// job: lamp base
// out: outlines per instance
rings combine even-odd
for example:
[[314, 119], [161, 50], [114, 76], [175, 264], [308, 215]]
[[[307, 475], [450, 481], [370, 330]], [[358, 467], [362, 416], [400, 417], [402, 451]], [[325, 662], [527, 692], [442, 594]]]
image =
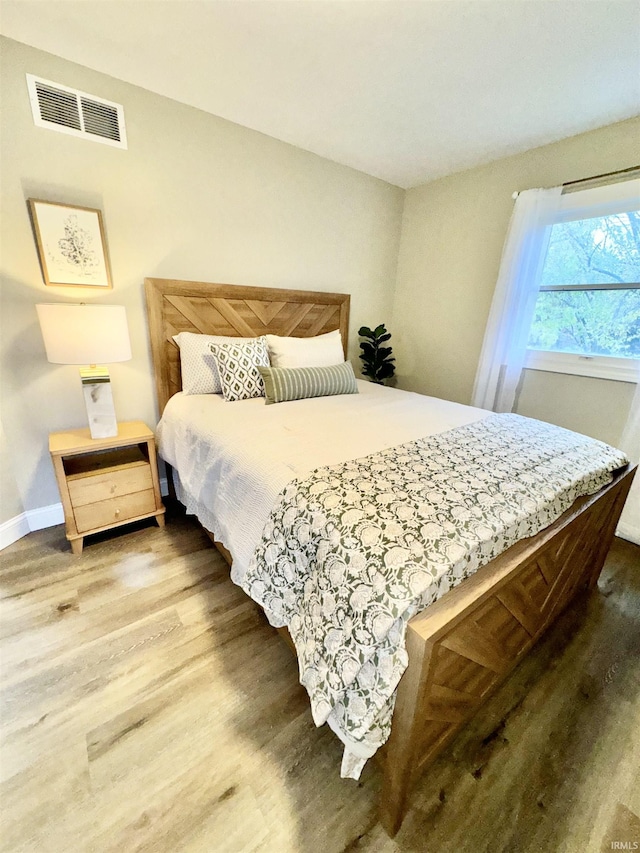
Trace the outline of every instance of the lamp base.
[[118, 429], [112, 394], [109, 372], [106, 367], [93, 367], [80, 369], [83, 392], [91, 436], [93, 439], [115, 437], [118, 433]]

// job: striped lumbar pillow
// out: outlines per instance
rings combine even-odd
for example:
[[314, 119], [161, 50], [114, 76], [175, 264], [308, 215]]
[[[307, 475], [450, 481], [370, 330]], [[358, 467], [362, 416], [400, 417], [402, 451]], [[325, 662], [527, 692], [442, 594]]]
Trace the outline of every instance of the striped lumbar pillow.
[[352, 366], [348, 361], [338, 365], [319, 367], [282, 368], [274, 367], [268, 368], [260, 366], [258, 367], [264, 383], [266, 403], [269, 404], [315, 397], [359, 393]]

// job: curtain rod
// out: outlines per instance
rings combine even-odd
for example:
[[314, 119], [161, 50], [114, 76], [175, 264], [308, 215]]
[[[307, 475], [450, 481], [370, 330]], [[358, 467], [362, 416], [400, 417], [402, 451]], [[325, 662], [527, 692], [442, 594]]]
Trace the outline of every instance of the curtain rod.
[[[563, 183], [561, 187], [573, 187], [581, 184], [613, 177], [623, 176], [630, 173], [636, 172], [640, 172], [640, 165], [636, 165], [628, 168], [592, 176]], [[513, 199], [517, 198], [521, 191], [517, 191], [512, 194]]]
[[640, 170], [640, 165], [636, 165], [625, 169], [614, 171], [593, 176], [563, 183], [562, 186], [565, 187], [571, 186], [583, 183], [610, 177], [616, 177]]

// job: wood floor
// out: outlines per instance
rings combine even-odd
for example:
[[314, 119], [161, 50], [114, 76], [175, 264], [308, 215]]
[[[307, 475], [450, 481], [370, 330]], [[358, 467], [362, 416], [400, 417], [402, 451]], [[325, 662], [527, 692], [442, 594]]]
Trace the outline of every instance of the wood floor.
[[72, 557], [61, 527], [32, 534], [0, 553], [2, 728], [0, 760], [0, 846], [3, 851], [91, 853], [261, 851], [280, 853], [351, 851], [457, 853], [565, 853], [612, 850], [614, 843], [640, 843], [640, 548], [616, 539], [596, 595], [562, 619], [417, 785], [405, 823], [395, 840], [386, 836], [375, 818], [381, 774], [370, 761], [359, 783], [339, 778], [341, 747], [328, 728], [315, 729], [291, 653], [250, 601], [229, 580], [226, 565], [195, 523], [173, 512], [164, 530], [146, 524], [89, 539], [82, 557]]

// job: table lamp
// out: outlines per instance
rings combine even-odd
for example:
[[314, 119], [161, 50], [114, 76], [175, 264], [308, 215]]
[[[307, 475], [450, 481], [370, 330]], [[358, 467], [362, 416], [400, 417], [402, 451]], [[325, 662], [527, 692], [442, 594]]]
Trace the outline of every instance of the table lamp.
[[117, 424], [108, 369], [98, 364], [126, 361], [132, 358], [125, 307], [117, 305], [97, 305], [56, 303], [36, 305], [37, 312], [48, 361], [52, 363], [86, 365], [80, 372], [91, 437], [95, 439], [112, 437], [118, 434]]

